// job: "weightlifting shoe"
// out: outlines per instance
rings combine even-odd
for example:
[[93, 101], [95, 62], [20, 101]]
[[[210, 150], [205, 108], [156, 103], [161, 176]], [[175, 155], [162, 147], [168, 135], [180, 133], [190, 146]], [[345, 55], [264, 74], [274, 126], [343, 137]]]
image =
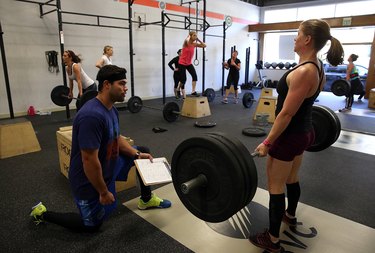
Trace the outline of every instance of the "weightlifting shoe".
[[268, 229], [264, 231], [266, 232], [256, 234], [249, 237], [249, 240], [252, 244], [265, 250], [272, 253], [277, 253], [282, 252], [282, 248], [283, 249], [280, 245], [280, 242], [274, 243], [272, 242], [269, 234]]
[[285, 213], [284, 214], [282, 220], [285, 223], [289, 226], [294, 227], [298, 226], [297, 225], [297, 218], [294, 217], [294, 218], [287, 217], [289, 216]]
[[152, 194], [151, 198], [149, 201], [145, 202], [141, 199], [139, 199], [138, 204], [138, 209], [143, 210], [154, 208], [168, 208], [171, 206], [171, 202], [168, 200], [159, 198], [159, 197], [154, 194]]
[[43, 222], [42, 215], [47, 211], [46, 207], [41, 203], [43, 202], [39, 202], [38, 204], [32, 207], [32, 211], [30, 212], [30, 216], [34, 218], [34, 222], [38, 225], [42, 222]]

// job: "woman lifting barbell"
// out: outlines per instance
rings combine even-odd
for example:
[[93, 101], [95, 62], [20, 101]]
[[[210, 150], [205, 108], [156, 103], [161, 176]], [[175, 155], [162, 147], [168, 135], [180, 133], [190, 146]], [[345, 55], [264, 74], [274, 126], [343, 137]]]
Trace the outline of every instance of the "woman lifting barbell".
[[[74, 52], [70, 50], [66, 50], [63, 55], [63, 60], [66, 66], [66, 70], [69, 80], [69, 92], [68, 96], [73, 99], [73, 81], [77, 81], [78, 89], [79, 93], [77, 98], [80, 98], [83, 94], [85, 92], [91, 90], [97, 90], [97, 87], [95, 83], [85, 72], [80, 64], [81, 60], [79, 56], [77, 56]], [[79, 108], [78, 104], [75, 105]], [[77, 102], [78, 103], [78, 99]]]
[[[284, 74], [278, 83], [277, 89], [278, 97], [274, 123], [267, 137], [255, 150], [262, 156], [269, 154], [266, 167], [267, 168], [268, 190], [270, 195], [269, 206], [269, 229], [262, 233], [250, 236], [250, 242], [270, 252], [282, 252], [279, 240], [279, 233], [282, 221], [291, 226], [297, 226], [295, 214], [300, 195], [300, 188], [298, 174], [302, 161], [304, 150], [314, 143], [315, 134], [312, 122], [312, 108], [314, 103], [325, 83], [325, 77], [323, 63], [318, 59], [317, 54], [330, 39], [331, 44], [327, 54], [327, 59], [330, 64], [335, 66], [342, 63], [343, 49], [339, 41], [330, 35], [330, 28], [327, 22], [319, 19], [311, 19], [301, 23], [298, 30], [298, 34], [294, 41], [294, 50], [300, 57], [298, 65]], [[288, 206], [285, 211], [285, 185], [287, 190]]]
[[359, 101], [365, 94], [365, 93], [363, 89], [363, 86], [360, 79], [357, 68], [353, 62], [357, 60], [358, 56], [359, 55], [351, 54], [348, 59], [348, 63], [346, 75], [346, 80], [350, 82], [350, 90], [346, 96], [346, 103], [345, 108], [339, 110], [340, 112], [344, 112], [351, 111], [351, 108], [354, 101], [354, 94], [358, 94], [360, 95], [358, 99]]

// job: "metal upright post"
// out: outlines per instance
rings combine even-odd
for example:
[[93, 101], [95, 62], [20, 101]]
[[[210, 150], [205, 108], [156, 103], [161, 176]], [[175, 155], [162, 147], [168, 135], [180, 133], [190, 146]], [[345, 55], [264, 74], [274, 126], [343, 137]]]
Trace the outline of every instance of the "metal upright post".
[[1, 23], [0, 21], [0, 46], [2, 58], [3, 68], [5, 82], [7, 94], [8, 102], [10, 117], [12, 119], [14, 119], [14, 114], [12, 100], [11, 92], [9, 82], [9, 78], [8, 74], [6, 58], [5, 53], [5, 49], [3, 39], [3, 33]]
[[[63, 28], [62, 17], [61, 6], [61, 2], [60, 0], [56, 0], [57, 15], [58, 21], [59, 34], [60, 50], [60, 55], [62, 56], [64, 53], [64, 37]], [[62, 57], [61, 56], [62, 63], [61, 67], [62, 65], [63, 84], [65, 86], [67, 86], [67, 78], [65, 68], [64, 69], [65, 64]], [[70, 112], [69, 105], [67, 105], [66, 108], [66, 115], [69, 120], [70, 118]]]
[[134, 88], [134, 70], [133, 57], [134, 53], [133, 48], [133, 37], [132, 14], [132, 5], [134, 1], [135, 0], [129, 0], [128, 3], [128, 9], [129, 27], [129, 45], [130, 63], [130, 69], [131, 87], [131, 95], [132, 97], [135, 95]]
[[165, 48], [165, 22], [164, 11], [161, 12], [162, 30], [162, 78], [163, 88], [162, 86], [163, 92], [163, 104], [165, 104], [166, 100], [166, 84], [165, 80], [166, 78], [165, 73], [166, 75], [165, 66], [165, 55], [166, 57]]
[[[203, 53], [202, 58], [203, 56], [202, 62], [203, 60], [202, 67], [202, 94], [205, 90], [205, 67], [206, 57], [205, 48], [203, 48]], [[206, 40], [206, 0], [203, 0], [203, 15], [204, 19], [203, 24], [203, 41], [205, 44]]]
[[[225, 44], [226, 38], [226, 24], [224, 20], [223, 25], [223, 55], [222, 62], [224, 63], [226, 59], [225, 58], [225, 52], [226, 42]], [[223, 97], [224, 93], [224, 71], [225, 69], [223, 64], [222, 69], [222, 83], [221, 94]]]

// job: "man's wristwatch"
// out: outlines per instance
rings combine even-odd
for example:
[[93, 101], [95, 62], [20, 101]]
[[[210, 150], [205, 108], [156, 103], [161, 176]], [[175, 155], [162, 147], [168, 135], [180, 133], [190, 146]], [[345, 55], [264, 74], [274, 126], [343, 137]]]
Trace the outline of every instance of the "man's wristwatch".
[[134, 156], [134, 160], [139, 159], [139, 157], [141, 153], [138, 151], [137, 151]]

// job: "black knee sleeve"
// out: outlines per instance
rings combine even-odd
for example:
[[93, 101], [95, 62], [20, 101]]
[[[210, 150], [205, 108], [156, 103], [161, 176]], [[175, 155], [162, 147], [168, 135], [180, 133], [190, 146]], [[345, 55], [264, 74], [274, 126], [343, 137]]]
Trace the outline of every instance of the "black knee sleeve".
[[269, 229], [269, 233], [273, 236], [279, 238], [280, 227], [281, 225], [283, 215], [285, 211], [285, 195], [284, 193], [282, 194], [270, 194], [269, 209], [269, 222], [270, 224]]
[[299, 181], [295, 183], [290, 184], [286, 184], [287, 188], [287, 192], [288, 206], [287, 211], [289, 215], [295, 216], [295, 214], [297, 206], [300, 196], [301, 193]]

